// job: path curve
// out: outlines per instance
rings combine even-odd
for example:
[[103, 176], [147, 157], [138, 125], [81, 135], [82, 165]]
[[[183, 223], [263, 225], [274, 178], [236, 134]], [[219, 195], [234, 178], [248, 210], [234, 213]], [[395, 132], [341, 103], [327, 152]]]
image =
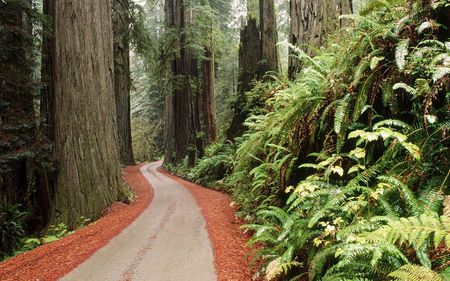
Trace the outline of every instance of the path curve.
[[161, 163], [154, 163], [142, 167], [141, 171], [154, 189], [154, 197], [150, 207], [145, 210], [139, 218], [101, 249], [61, 280], [68, 281], [88, 280], [93, 281], [118, 281], [131, 280], [164, 281], [181, 280], [212, 281], [217, 279], [214, 267], [214, 255], [205, 225], [205, 221], [192, 194], [175, 181], [157, 171]]

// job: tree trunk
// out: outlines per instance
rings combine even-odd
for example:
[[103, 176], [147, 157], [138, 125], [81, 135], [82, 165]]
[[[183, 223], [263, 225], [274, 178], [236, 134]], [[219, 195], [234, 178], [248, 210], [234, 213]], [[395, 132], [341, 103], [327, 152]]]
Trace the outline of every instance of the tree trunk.
[[253, 85], [253, 82], [262, 78], [262, 74], [263, 72], [260, 65], [262, 54], [261, 45], [261, 39], [257, 23], [255, 18], [250, 18], [248, 21], [246, 26], [241, 30], [240, 37], [239, 60], [239, 73], [237, 91], [237, 99], [234, 105], [234, 116], [231, 125], [226, 134], [229, 140], [233, 140], [244, 133], [245, 129], [244, 123], [248, 115], [248, 111], [245, 110], [245, 105], [247, 101], [245, 93], [251, 90]]
[[130, 48], [129, 27], [130, 23], [129, 14], [129, 4], [128, 0], [113, 0], [113, 23], [114, 45], [114, 87], [116, 106], [117, 123], [119, 143], [119, 151], [122, 164], [126, 165], [130, 165], [134, 163], [133, 151], [132, 148], [131, 125], [130, 91], [131, 87], [130, 66]]
[[[173, 85], [174, 79], [174, 74], [176, 70], [176, 64], [175, 58], [166, 61], [165, 70], [165, 109], [164, 132], [165, 154], [165, 163], [173, 163], [175, 144], [175, 130], [174, 115], [175, 117], [174, 108], [174, 89]], [[164, 8], [165, 12], [165, 23], [166, 33], [168, 33], [173, 29], [175, 29], [175, 5], [174, 1], [170, 0], [165, 0], [165, 4]], [[179, 42], [175, 40], [173, 48], [178, 49], [179, 47]]]
[[274, 0], [260, 0], [260, 25], [261, 43], [263, 71], [264, 73], [270, 71], [278, 72], [279, 66], [279, 60], [277, 48], [278, 38], [276, 17], [275, 13]]
[[206, 144], [209, 145], [217, 141], [217, 137], [216, 128], [215, 95], [215, 74], [214, 51], [209, 48], [205, 48], [205, 56], [207, 59], [202, 62], [203, 81], [202, 98], [203, 125], [203, 127], [205, 134]]
[[166, 22], [168, 26], [175, 29], [178, 34], [178, 41], [175, 45], [176, 50], [176, 54], [173, 60], [171, 69], [172, 85], [170, 86], [171, 92], [167, 93], [169, 96], [166, 100], [171, 103], [166, 105], [166, 117], [171, 118], [166, 120], [167, 139], [173, 139], [173, 141], [167, 143], [166, 152], [165, 163], [178, 164], [187, 156], [190, 164], [195, 161], [196, 150], [195, 152], [196, 142], [195, 117], [193, 110], [194, 105], [191, 95], [192, 59], [192, 55], [187, 46], [186, 33], [184, 32], [191, 19], [191, 14], [189, 9], [184, 0], [178, 0], [174, 1], [166, 0]]
[[[343, 21], [338, 19], [340, 15], [352, 13], [352, 0], [290, 0], [290, 15], [291, 19], [290, 42], [292, 45], [302, 48], [308, 55], [314, 55], [313, 49], [321, 46], [325, 43], [326, 35], [343, 26]], [[301, 63], [294, 57], [295, 53], [290, 49], [289, 64], [289, 78], [294, 79], [300, 71]]]
[[[54, 62], [55, 56], [55, 41], [52, 34], [49, 32], [45, 32], [42, 41], [42, 52], [41, 75], [42, 83], [40, 109], [40, 131], [52, 144], [55, 139], [55, 133], [54, 126], [55, 122], [54, 115], [56, 110], [54, 106], [55, 99], [54, 95], [55, 93], [54, 84], [52, 80], [55, 76], [55, 66]], [[47, 224], [50, 219], [51, 207], [51, 203], [53, 200], [56, 176], [55, 171], [49, 170], [39, 175], [38, 189], [37, 196], [39, 212], [43, 220], [43, 224]], [[43, 12], [48, 18], [48, 26], [45, 27], [45, 30], [53, 30], [54, 26], [55, 7], [54, 2], [56, 0], [43, 0]]]
[[54, 24], [54, 50], [53, 67], [54, 71], [52, 79], [54, 90], [53, 112], [54, 148], [57, 165], [57, 172], [55, 182], [55, 193], [51, 207], [51, 223], [65, 222], [69, 227], [74, 227], [79, 223], [82, 216], [94, 219], [100, 216], [103, 209], [123, 196], [123, 188], [120, 182], [119, 156], [115, 101], [113, 82], [114, 68], [113, 56], [112, 9], [110, 0], [79, 0], [68, 3], [60, 1], [53, 2], [55, 15]]
[[192, 111], [194, 118], [194, 126], [196, 134], [196, 148], [195, 155], [190, 156], [190, 165], [195, 165], [196, 160], [203, 157], [205, 149], [206, 141], [205, 135], [204, 135], [199, 132], [203, 132], [202, 128], [204, 115], [202, 110], [203, 108], [202, 99], [203, 91], [199, 69], [199, 61], [193, 58], [191, 66], [191, 73], [193, 80], [190, 85], [195, 84], [194, 89], [196, 90], [192, 92], [191, 98], [193, 107], [192, 106]]

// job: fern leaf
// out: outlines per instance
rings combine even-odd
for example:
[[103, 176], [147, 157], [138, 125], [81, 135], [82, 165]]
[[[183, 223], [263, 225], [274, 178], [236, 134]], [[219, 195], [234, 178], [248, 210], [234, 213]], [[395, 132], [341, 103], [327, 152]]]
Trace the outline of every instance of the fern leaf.
[[423, 96], [424, 96], [430, 93], [431, 92], [431, 88], [427, 80], [425, 79], [420, 78], [415, 81], [416, 95]]
[[423, 214], [419, 217], [399, 218], [388, 218], [388, 224], [379, 228], [378, 230], [371, 232], [362, 234], [359, 239], [363, 242], [375, 243], [384, 242], [393, 244], [397, 243], [401, 244], [406, 243], [413, 246], [417, 249], [421, 250], [430, 238], [434, 235], [434, 244], [436, 248], [444, 239], [447, 246], [450, 238], [450, 226], [446, 221], [443, 215], [440, 219], [436, 213], [429, 213], [427, 214]]
[[425, 281], [423, 280], [432, 281], [444, 281], [444, 279], [436, 272], [428, 268], [421, 266], [408, 264], [403, 266], [396, 271], [394, 271], [388, 275], [397, 281]]
[[449, 74], [450, 74], [450, 68], [448, 67], [438, 67], [434, 73], [433, 74], [433, 81], [436, 82], [445, 76]]
[[416, 89], [415, 89], [412, 87], [404, 83], [396, 83], [395, 85], [394, 83], [393, 90], [402, 89], [409, 93], [413, 95], [416, 95], [417, 93]]
[[408, 129], [410, 128], [410, 125], [402, 121], [394, 119], [388, 119], [378, 122], [373, 126], [374, 130], [378, 129], [381, 127], [387, 126], [392, 127], [396, 127]]
[[349, 102], [351, 97], [348, 93], [339, 103], [339, 104], [336, 110], [334, 122], [334, 129], [336, 134], [341, 134], [343, 125], [347, 117], [348, 112]]
[[380, 62], [384, 60], [386, 58], [381, 56], [381, 57], [376, 56], [371, 59], [370, 66], [371, 70], [373, 70], [377, 68]]
[[434, 27], [435, 25], [436, 24], [430, 21], [424, 21], [426, 22], [422, 22], [417, 29], [418, 33], [421, 34], [426, 30]]
[[364, 75], [364, 73], [370, 65], [368, 61], [364, 60], [363, 60], [356, 69], [356, 71], [354, 75], [354, 79], [353, 84], [355, 88], [359, 83], [361, 79]]
[[405, 39], [400, 41], [396, 48], [395, 55], [396, 62], [397, 66], [400, 70], [404, 70], [404, 69], [406, 65], [406, 57], [409, 53], [409, 45], [410, 41], [409, 39]]

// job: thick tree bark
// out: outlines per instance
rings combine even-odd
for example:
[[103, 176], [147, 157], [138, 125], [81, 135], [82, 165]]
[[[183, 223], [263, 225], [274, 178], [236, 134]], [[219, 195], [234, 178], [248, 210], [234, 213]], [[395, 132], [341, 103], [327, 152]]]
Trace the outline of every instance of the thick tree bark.
[[129, 0], [113, 0], [113, 23], [114, 45], [114, 86], [116, 106], [117, 123], [119, 142], [119, 151], [122, 164], [126, 165], [130, 165], [134, 163], [134, 160], [132, 147], [131, 124], [130, 92], [131, 88], [130, 65], [130, 49], [129, 26], [130, 22], [129, 15]]
[[[55, 91], [54, 87], [55, 85], [52, 80], [55, 76], [55, 67], [54, 63], [55, 55], [55, 40], [49, 30], [53, 30], [54, 26], [55, 7], [54, 2], [56, 0], [43, 0], [43, 12], [48, 18], [48, 25], [44, 28], [48, 31], [44, 33], [42, 41], [42, 54], [41, 75], [42, 83], [40, 109], [40, 131], [52, 144], [55, 139], [55, 132], [54, 127], [55, 121], [54, 117], [55, 111], [55, 96], [54, 98]], [[51, 207], [51, 203], [54, 197], [55, 180], [56, 180], [54, 171], [49, 170], [39, 175], [38, 189], [37, 196], [39, 212], [43, 220], [44, 225], [48, 223], [50, 219]]]
[[194, 121], [194, 126], [196, 134], [196, 149], [195, 153], [190, 158], [190, 165], [195, 165], [195, 161], [199, 158], [203, 158], [206, 144], [206, 140], [205, 136], [199, 132], [203, 132], [202, 127], [204, 119], [202, 98], [203, 93], [202, 82], [200, 75], [199, 68], [199, 63], [197, 59], [193, 59], [191, 65], [191, 72], [192, 78], [191, 85], [195, 84], [192, 90], [191, 94], [192, 106], [193, 104], [192, 110]]
[[230, 127], [227, 131], [227, 137], [230, 141], [243, 134], [245, 130], [244, 122], [249, 113], [245, 110], [244, 106], [247, 100], [245, 93], [251, 90], [254, 81], [262, 78], [261, 60], [262, 56], [261, 43], [261, 39], [256, 20], [257, 19], [251, 18], [248, 21], [246, 26], [241, 30], [240, 37], [239, 60], [239, 73], [237, 91], [237, 99], [234, 105], [234, 116]]
[[249, 14], [247, 24], [241, 31], [239, 55], [239, 73], [237, 95], [237, 100], [234, 106], [234, 116], [230, 127], [227, 131], [227, 138], [232, 140], [241, 135], [245, 132], [244, 122], [248, 117], [248, 112], [245, 108], [247, 100], [246, 93], [252, 89], [255, 80], [262, 80], [267, 71], [279, 72], [279, 59], [277, 47], [278, 37], [274, 0], [259, 0], [259, 29], [257, 25], [257, 19]]
[[54, 150], [57, 163], [57, 172], [55, 180], [55, 192], [51, 207], [50, 223], [64, 222], [71, 228], [79, 223], [80, 217], [97, 218], [103, 209], [123, 196], [123, 188], [120, 182], [119, 156], [114, 89], [113, 85], [114, 65], [113, 59], [112, 6], [111, 0], [79, 0], [68, 3], [63, 1], [52, 2], [55, 14], [54, 25], [54, 58], [52, 58], [54, 72], [51, 80], [54, 84], [52, 130], [54, 130]]
[[260, 26], [262, 58], [262, 63], [264, 67], [264, 72], [273, 71], [278, 73], [279, 65], [279, 60], [278, 53], [276, 45], [278, 41], [277, 25], [275, 11], [274, 0], [260, 0]]
[[[295, 46], [299, 47], [310, 55], [314, 55], [313, 48], [307, 46], [318, 47], [322, 46], [325, 42], [326, 35], [343, 26], [343, 21], [338, 19], [340, 15], [352, 13], [352, 0], [290, 0], [290, 14], [291, 20], [290, 43]], [[294, 79], [298, 73], [301, 67], [301, 63], [295, 58], [292, 50], [290, 50], [289, 65], [289, 78]]]
[[196, 145], [196, 141], [195, 118], [193, 110], [194, 104], [191, 95], [192, 61], [192, 55], [187, 46], [185, 29], [191, 20], [191, 14], [184, 0], [178, 0], [174, 1], [166, 0], [166, 22], [169, 28], [176, 30], [178, 35], [178, 41], [175, 45], [176, 50], [176, 54], [171, 65], [171, 77], [172, 77], [169, 95], [166, 100], [169, 104], [166, 105], [166, 117], [170, 119], [166, 119], [166, 139], [174, 141], [167, 142], [166, 151], [165, 163], [178, 164], [187, 156], [190, 164], [195, 161], [196, 153], [195, 149]]
[[211, 144], [217, 141], [217, 136], [216, 130], [215, 91], [215, 68], [214, 51], [209, 48], [205, 48], [205, 56], [207, 59], [202, 62], [203, 81], [202, 96], [203, 127], [205, 135], [206, 144]]

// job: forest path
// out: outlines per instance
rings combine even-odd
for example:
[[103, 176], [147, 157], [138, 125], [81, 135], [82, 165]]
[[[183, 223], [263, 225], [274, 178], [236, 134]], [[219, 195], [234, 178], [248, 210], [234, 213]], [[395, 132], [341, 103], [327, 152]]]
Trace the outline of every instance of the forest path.
[[99, 281], [103, 280], [114, 281], [131, 280], [164, 281], [186, 280], [207, 281], [216, 280], [213, 251], [205, 225], [205, 221], [192, 194], [179, 184], [156, 170], [162, 163], [154, 163], [142, 167], [141, 172], [154, 188], [154, 197], [152, 202], [139, 218], [82, 264], [73, 271], [61, 279], [65, 281]]

